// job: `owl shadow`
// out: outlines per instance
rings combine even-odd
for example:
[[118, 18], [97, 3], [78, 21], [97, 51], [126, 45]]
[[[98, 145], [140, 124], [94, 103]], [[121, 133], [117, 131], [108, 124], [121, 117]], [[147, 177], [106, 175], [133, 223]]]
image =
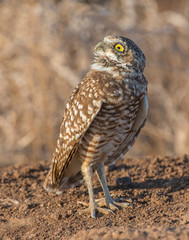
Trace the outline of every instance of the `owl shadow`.
[[[159, 189], [164, 188], [162, 189], [167, 189], [167, 193], [175, 192], [181, 190], [188, 189], [189, 187], [189, 176], [185, 176], [185, 177], [176, 178], [166, 179], [159, 178], [155, 179], [149, 179], [142, 182], [131, 182], [127, 181], [126, 184], [122, 183], [121, 184], [119, 183], [117, 184], [118, 181], [116, 181], [116, 185], [115, 186], [111, 185], [109, 185], [109, 189], [112, 190], [118, 190], [116, 189], [126, 190], [130, 188], [135, 189], [147, 189], [145, 190], [152, 189]], [[127, 176], [126, 178], [128, 178]]]
[[[167, 189], [166, 193], [176, 192], [177, 191], [187, 189], [189, 188], [189, 176], [177, 177], [179, 178], [175, 177], [168, 179], [158, 178], [154, 177], [150, 177], [144, 181], [138, 182], [133, 182], [130, 177], [124, 177], [116, 178], [116, 180], [115, 185], [112, 185], [108, 184], [110, 192], [111, 191], [116, 190], [141, 189], [149, 190], [152, 189]], [[128, 166], [124, 164], [121, 164], [116, 166], [114, 165], [109, 167], [109, 172], [116, 171], [120, 171], [121, 169], [125, 169], [126, 171], [131, 168], [132, 168], [132, 166]], [[95, 193], [103, 191], [101, 187], [98, 187], [94, 189]]]

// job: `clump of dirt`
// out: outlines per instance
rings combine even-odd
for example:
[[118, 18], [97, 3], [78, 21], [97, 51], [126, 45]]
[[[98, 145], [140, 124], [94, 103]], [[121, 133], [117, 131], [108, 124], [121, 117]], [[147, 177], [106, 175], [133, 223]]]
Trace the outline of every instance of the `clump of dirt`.
[[[188, 173], [189, 165], [189, 157], [186, 155], [181, 157], [162, 157], [132, 158], [119, 160], [116, 164], [106, 169], [106, 174], [111, 194], [115, 198], [132, 202], [132, 205], [125, 209], [121, 209], [113, 214], [105, 215], [99, 214], [96, 220], [88, 217], [88, 215], [79, 215], [78, 210], [82, 208], [76, 201], [88, 201], [88, 193], [85, 185], [67, 190], [62, 195], [48, 194], [42, 187], [43, 182], [48, 171], [48, 165], [44, 163], [40, 163], [33, 165], [19, 164], [0, 169], [0, 239], [89, 239], [180, 239], [189, 239], [189, 177]], [[94, 187], [96, 199], [104, 196], [96, 177], [94, 177]]]

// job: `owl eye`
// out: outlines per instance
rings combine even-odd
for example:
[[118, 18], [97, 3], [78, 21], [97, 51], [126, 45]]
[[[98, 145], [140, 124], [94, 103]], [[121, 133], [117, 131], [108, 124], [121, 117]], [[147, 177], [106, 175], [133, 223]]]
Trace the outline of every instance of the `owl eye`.
[[115, 49], [119, 52], [123, 53], [125, 49], [121, 44], [116, 44], [115, 47]]

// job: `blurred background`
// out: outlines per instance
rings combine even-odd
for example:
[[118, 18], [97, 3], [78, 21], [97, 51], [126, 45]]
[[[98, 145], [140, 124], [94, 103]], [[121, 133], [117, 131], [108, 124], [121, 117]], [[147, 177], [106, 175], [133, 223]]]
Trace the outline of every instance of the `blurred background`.
[[66, 101], [74, 88], [81, 80], [88, 70], [93, 58], [93, 49], [97, 42], [108, 34], [116, 34], [131, 38], [145, 53], [147, 60], [145, 75], [148, 81], [149, 101], [150, 109], [147, 123], [135, 145], [127, 155], [132, 156], [157, 155], [166, 155], [183, 154], [188, 152], [189, 136], [189, 0], [183, 0], [87, 0], [17, 0], [0, 0], [0, 167], [20, 162], [50, 161], [57, 139]]

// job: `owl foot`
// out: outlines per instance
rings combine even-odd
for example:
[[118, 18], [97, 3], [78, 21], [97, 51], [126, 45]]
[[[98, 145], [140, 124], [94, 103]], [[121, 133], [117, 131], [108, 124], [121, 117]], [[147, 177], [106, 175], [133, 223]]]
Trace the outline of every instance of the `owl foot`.
[[105, 198], [101, 198], [103, 199], [97, 199], [96, 202], [96, 206], [94, 207], [89, 207], [89, 206], [86, 202], [78, 201], [77, 203], [87, 207], [86, 209], [82, 210], [79, 211], [79, 214], [87, 213], [87, 212], [91, 214], [91, 217], [96, 219], [96, 212], [98, 212], [106, 215], [107, 214], [111, 213], [114, 214], [114, 210], [115, 211], [119, 210], [120, 206], [122, 208], [126, 208], [131, 205], [133, 204], [129, 202], [118, 202], [112, 199], [112, 198], [107, 201], [106, 202]]
[[80, 215], [84, 213], [90, 213], [90, 217], [97, 219], [95, 218], [97, 218], [96, 213], [98, 212], [106, 215], [110, 213], [114, 214], [114, 212], [110, 209], [101, 207], [100, 208], [97, 204], [95, 208], [90, 207], [90, 205], [88, 208], [88, 204], [84, 202], [78, 201], [77, 203], [81, 204], [85, 206], [87, 206], [87, 208], [82, 210], [80, 210], [78, 211]]
[[119, 207], [123, 208], [127, 208], [129, 206], [133, 204], [129, 202], [119, 202], [115, 200], [112, 199], [112, 198], [107, 201], [106, 202], [105, 198], [100, 199], [96, 200], [97, 203], [99, 207], [103, 207], [104, 206], [112, 210], [112, 211], [119, 210]]

